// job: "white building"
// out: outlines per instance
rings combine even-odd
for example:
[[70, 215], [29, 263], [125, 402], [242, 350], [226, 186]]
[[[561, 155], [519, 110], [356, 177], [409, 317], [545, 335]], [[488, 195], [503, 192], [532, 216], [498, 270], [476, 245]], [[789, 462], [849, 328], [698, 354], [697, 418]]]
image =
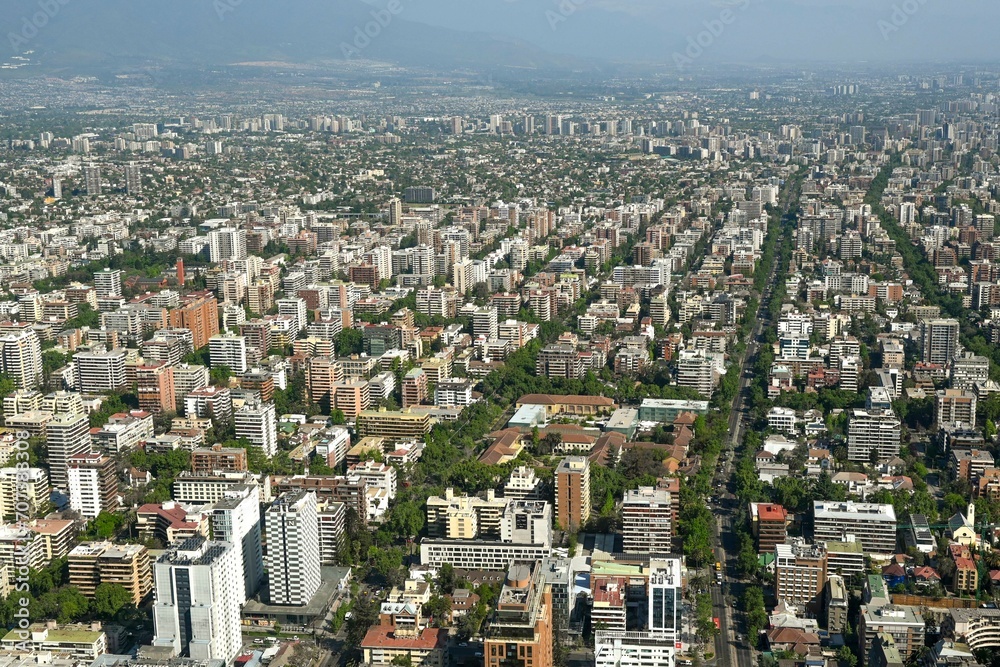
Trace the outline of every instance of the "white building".
[[848, 460], [859, 462], [869, 462], [874, 449], [880, 462], [900, 455], [901, 423], [892, 410], [872, 410], [852, 409], [848, 425]]
[[672, 511], [671, 495], [669, 491], [652, 487], [642, 487], [626, 491], [623, 502], [622, 515], [623, 551], [630, 554], [671, 554], [672, 526]]
[[107, 268], [94, 274], [94, 281], [95, 291], [98, 297], [118, 296], [122, 295], [121, 271]]
[[123, 349], [115, 349], [110, 351], [97, 350], [85, 353], [77, 353], [73, 359], [77, 389], [82, 393], [88, 393], [99, 394], [119, 390], [126, 386], [127, 381], [125, 371], [127, 352]]
[[246, 232], [244, 230], [227, 227], [211, 231], [209, 235], [210, 260], [215, 264], [225, 260], [241, 260], [247, 258]]
[[29, 389], [42, 385], [43, 375], [43, 369], [40, 340], [34, 330], [16, 325], [3, 328], [0, 339], [0, 365], [2, 372], [12, 378], [20, 389]]
[[434, 397], [435, 405], [439, 407], [466, 407], [472, 403], [472, 393], [473, 383], [463, 378], [451, 378], [440, 381], [436, 386]]
[[264, 579], [260, 515], [260, 487], [255, 485], [235, 485], [226, 491], [223, 499], [218, 501], [212, 506], [211, 515], [212, 535], [218, 540], [232, 543], [237, 546], [237, 551], [242, 565], [245, 593], [241, 605], [254, 596]]
[[679, 559], [650, 560], [650, 568], [647, 630], [640, 632], [598, 630], [595, 634], [595, 667], [673, 667], [678, 646], [681, 640], [682, 588], [681, 563]]
[[320, 565], [319, 528], [315, 493], [300, 490], [283, 494], [266, 512], [266, 529], [269, 547], [267, 557], [270, 603], [284, 605], [305, 605], [309, 603], [321, 584]]
[[242, 375], [248, 370], [247, 347], [246, 338], [231, 333], [214, 335], [209, 341], [210, 363], [213, 368], [227, 365], [234, 374]]
[[187, 655], [196, 660], [218, 659], [230, 664], [242, 650], [240, 601], [244, 596], [244, 585], [237, 546], [228, 542], [209, 541], [202, 537], [194, 537], [186, 540], [163, 554], [154, 565], [155, 602], [153, 607], [155, 635], [152, 646], [170, 648], [175, 655]]
[[715, 377], [714, 362], [708, 358], [704, 350], [683, 350], [679, 352], [677, 372], [677, 386], [693, 389], [706, 398], [711, 398], [715, 385]]
[[792, 434], [794, 435], [797, 431], [797, 418], [794, 409], [775, 406], [769, 411], [768, 418], [768, 425], [771, 430], [778, 432]]
[[234, 414], [235, 434], [237, 438], [245, 438], [270, 459], [277, 453], [277, 423], [274, 403], [264, 403], [248, 399]]
[[89, 418], [85, 415], [63, 414], [56, 414], [46, 426], [46, 440], [50, 473], [50, 480], [53, 487], [66, 491], [68, 487], [68, 468], [69, 460], [72, 456], [90, 452], [91, 446], [91, 440]]
[[820, 501], [814, 501], [814, 542], [844, 542], [850, 535], [860, 542], [868, 554], [892, 554], [896, 552], [896, 536], [897, 520], [893, 506], [868, 503]]
[[307, 305], [304, 299], [298, 298], [285, 298], [275, 301], [278, 308], [278, 314], [293, 317], [295, 321], [294, 329], [297, 333], [306, 329], [308, 325], [307, 314]]

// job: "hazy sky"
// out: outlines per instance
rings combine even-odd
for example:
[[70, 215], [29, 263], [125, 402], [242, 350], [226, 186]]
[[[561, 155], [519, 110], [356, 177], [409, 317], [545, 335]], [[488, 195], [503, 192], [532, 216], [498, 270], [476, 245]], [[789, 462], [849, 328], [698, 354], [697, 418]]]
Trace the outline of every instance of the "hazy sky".
[[[632, 61], [672, 62], [675, 52], [685, 56], [699, 51], [688, 40], [701, 40], [704, 61], [823, 61], [926, 62], [930, 60], [997, 61], [1000, 57], [995, 34], [1000, 22], [1000, 3], [996, 0], [401, 0], [406, 20], [463, 30], [484, 31], [520, 38], [552, 51], [609, 59]], [[715, 34], [707, 33], [705, 21], [715, 28]], [[728, 9], [727, 24], [718, 22]], [[377, 5], [385, 0], [368, 0]]]

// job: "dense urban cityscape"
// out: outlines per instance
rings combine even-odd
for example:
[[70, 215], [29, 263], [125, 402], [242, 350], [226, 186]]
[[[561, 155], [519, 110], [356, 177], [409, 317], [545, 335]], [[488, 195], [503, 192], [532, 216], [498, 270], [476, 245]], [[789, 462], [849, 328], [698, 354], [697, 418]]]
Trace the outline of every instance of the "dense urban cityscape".
[[29, 76], [37, 56], [25, 49], [0, 75], [0, 515], [0, 666], [105, 667], [675, 667], [997, 667], [1000, 663], [1000, 152], [1000, 68], [951, 66], [843, 70], [764, 67], [587, 79], [527, 78], [520, 83], [351, 61], [336, 76], [274, 64], [208, 71], [180, 86], [170, 73]]

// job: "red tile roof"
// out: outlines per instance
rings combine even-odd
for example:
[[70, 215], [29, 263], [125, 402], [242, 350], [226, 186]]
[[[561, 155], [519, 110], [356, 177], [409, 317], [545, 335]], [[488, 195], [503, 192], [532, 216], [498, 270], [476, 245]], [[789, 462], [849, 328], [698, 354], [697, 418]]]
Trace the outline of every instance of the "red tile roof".
[[421, 650], [425, 651], [437, 648], [445, 649], [447, 637], [447, 631], [439, 628], [428, 628], [423, 630], [419, 637], [396, 637], [391, 626], [384, 626], [380, 625], [370, 629], [361, 643], [361, 648], [375, 648], [405, 650]]

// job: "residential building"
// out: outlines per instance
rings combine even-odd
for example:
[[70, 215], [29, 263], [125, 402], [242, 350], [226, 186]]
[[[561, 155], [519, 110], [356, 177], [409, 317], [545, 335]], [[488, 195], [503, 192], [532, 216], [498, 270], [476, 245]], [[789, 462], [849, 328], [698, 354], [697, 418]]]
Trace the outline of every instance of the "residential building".
[[356, 429], [359, 437], [366, 437], [371, 436], [382, 437], [395, 441], [406, 440], [416, 438], [423, 438], [431, 429], [431, 419], [429, 415], [412, 412], [407, 409], [402, 411], [372, 410], [362, 410], [356, 420]]
[[89, 598], [93, 598], [99, 585], [105, 583], [121, 585], [130, 593], [132, 605], [140, 606], [151, 592], [153, 587], [152, 567], [148, 550], [144, 545], [117, 545], [110, 542], [87, 542], [77, 546], [68, 553], [69, 584], [76, 587], [79, 592]]
[[119, 270], [107, 268], [94, 274], [94, 288], [98, 298], [113, 296], [120, 296], [123, 294], [121, 277], [123, 273]]
[[898, 457], [900, 451], [901, 423], [892, 410], [875, 410], [851, 409], [848, 425], [848, 457], [851, 461], [865, 463], [871, 462], [874, 450], [877, 461], [884, 461]]
[[86, 519], [96, 518], [101, 512], [116, 513], [119, 506], [117, 473], [114, 459], [97, 453], [87, 452], [74, 455], [68, 458], [67, 467], [68, 487], [71, 509]]
[[247, 372], [249, 367], [247, 351], [247, 341], [243, 337], [228, 332], [214, 336], [209, 340], [210, 363], [213, 368], [224, 366], [228, 367], [234, 374], [241, 375]]
[[848, 629], [849, 603], [847, 589], [844, 578], [836, 574], [828, 574], [826, 588], [826, 628], [832, 634], [842, 634]]
[[270, 603], [274, 605], [306, 605], [311, 601], [321, 583], [320, 570], [319, 526], [317, 514], [316, 494], [300, 490], [281, 495], [267, 510], [265, 514], [268, 547], [267, 554], [267, 563]]
[[181, 298], [181, 306], [169, 311], [170, 327], [190, 330], [192, 335], [192, 345], [194, 349], [200, 349], [209, 343], [210, 338], [219, 333], [219, 324], [218, 303], [216, 297], [209, 291], [191, 293]]
[[809, 544], [800, 538], [789, 544], [778, 544], [775, 548], [775, 595], [778, 602], [804, 606], [816, 613], [822, 606], [827, 577], [827, 563], [826, 552], [822, 545]]
[[425, 402], [428, 397], [428, 381], [427, 374], [420, 368], [415, 368], [407, 372], [402, 381], [401, 389], [402, 395], [402, 404], [404, 408], [419, 405]]
[[960, 328], [959, 322], [954, 319], [943, 319], [939, 318], [922, 321], [920, 326], [922, 349], [922, 360], [927, 363], [940, 364], [947, 367], [952, 363], [958, 349]]
[[677, 374], [677, 386], [692, 389], [704, 397], [710, 398], [714, 392], [716, 372], [715, 362], [709, 358], [704, 350], [681, 350], [678, 355]]
[[896, 533], [897, 521], [893, 506], [849, 501], [838, 502], [828, 501], [814, 501], [814, 538], [817, 543], [824, 541], [844, 541], [847, 536], [854, 536], [856, 540], [862, 544], [865, 551], [870, 554], [896, 554]]
[[25, 469], [13, 467], [0, 468], [0, 520], [7, 521], [15, 521], [19, 515], [32, 519], [48, 504], [50, 495], [49, 477], [45, 469], [30, 467]]
[[40, 386], [43, 380], [43, 369], [41, 349], [41, 343], [36, 332], [25, 325], [7, 324], [0, 325], [0, 370], [9, 377], [13, 379], [19, 389], [30, 389]]
[[672, 515], [672, 501], [670, 492], [665, 489], [652, 487], [642, 487], [626, 491], [622, 506], [622, 514], [623, 552], [630, 554], [655, 554], [663, 555], [671, 553], [671, 542], [673, 534]]
[[46, 429], [46, 439], [50, 476], [50, 481], [53, 487], [62, 490], [68, 490], [68, 470], [72, 456], [89, 453], [91, 446], [90, 424], [87, 415], [57, 414], [48, 423]]
[[857, 629], [860, 655], [867, 656], [876, 635], [883, 633], [890, 635], [894, 641], [901, 657], [904, 662], [919, 652], [924, 645], [925, 621], [919, 610], [915, 607], [888, 604], [878, 606], [872, 605], [862, 605], [859, 622]]
[[551, 590], [541, 575], [541, 568], [538, 563], [520, 562], [511, 565], [483, 643], [484, 662], [487, 667], [553, 667], [552, 631], [553, 627], [553, 612]]
[[78, 352], [73, 358], [76, 377], [76, 385], [80, 392], [98, 394], [117, 391], [125, 388], [127, 383], [126, 372], [126, 360], [127, 354], [124, 349], [114, 349], [109, 351], [97, 350], [90, 352]]
[[217, 540], [231, 543], [236, 546], [242, 567], [244, 586], [243, 602], [252, 599], [265, 580], [262, 546], [260, 509], [261, 491], [259, 486], [243, 485], [233, 485], [224, 492], [223, 498], [215, 502], [211, 507], [211, 525], [213, 537]]
[[195, 449], [191, 454], [191, 470], [194, 475], [209, 475], [220, 472], [240, 472], [248, 470], [247, 450], [240, 448], [225, 448], [220, 444], [216, 444], [208, 448]]
[[556, 517], [558, 524], [565, 530], [575, 532], [590, 519], [591, 507], [590, 482], [590, 462], [586, 457], [570, 456], [563, 459], [558, 465], [555, 473], [556, 483]]
[[240, 602], [244, 595], [244, 584], [236, 545], [226, 542], [209, 541], [203, 537], [192, 537], [171, 548], [158, 558], [154, 566], [155, 601], [153, 611], [155, 635], [152, 646], [170, 650], [175, 655], [201, 660], [219, 659], [230, 665], [242, 649]]
[[277, 423], [274, 403], [265, 403], [255, 400], [246, 400], [242, 406], [234, 412], [235, 434], [237, 438], [245, 438], [256, 448], [268, 458], [272, 458], [278, 451], [277, 432]]
[[974, 428], [976, 424], [977, 396], [973, 390], [952, 388], [936, 391], [936, 423], [940, 426], [957, 422], [970, 424]]
[[140, 410], [156, 414], [176, 412], [176, 395], [174, 381], [174, 367], [166, 361], [160, 361], [148, 364], [136, 366], [136, 377], [139, 405]]
[[785, 543], [787, 535], [787, 527], [789, 522], [788, 513], [782, 505], [768, 503], [750, 503], [751, 531], [757, 541], [758, 554], [773, 554], [776, 545]]

